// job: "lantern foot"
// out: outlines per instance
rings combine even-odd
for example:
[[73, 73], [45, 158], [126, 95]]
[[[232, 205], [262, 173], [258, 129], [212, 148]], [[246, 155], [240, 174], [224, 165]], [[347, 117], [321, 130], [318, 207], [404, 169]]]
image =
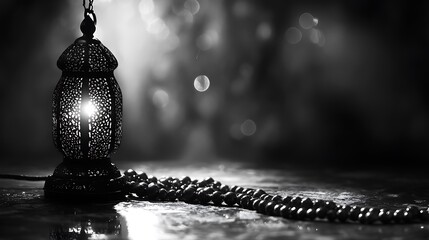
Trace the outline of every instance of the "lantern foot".
[[108, 160], [107, 161], [97, 162], [87, 164], [91, 161], [81, 162], [64, 161], [59, 165], [58, 165], [53, 174], [46, 180], [44, 188], [45, 197], [51, 199], [58, 199], [75, 202], [100, 201], [118, 200], [123, 199], [125, 195], [123, 191], [125, 184], [125, 179], [115, 165]]

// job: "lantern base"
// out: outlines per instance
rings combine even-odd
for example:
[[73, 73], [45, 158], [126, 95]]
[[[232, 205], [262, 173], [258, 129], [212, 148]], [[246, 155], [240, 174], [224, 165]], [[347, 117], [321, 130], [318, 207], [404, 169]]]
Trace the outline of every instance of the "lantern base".
[[53, 174], [46, 180], [44, 188], [45, 197], [51, 199], [59, 199], [65, 201], [81, 202], [94, 201], [106, 201], [123, 199], [125, 195], [123, 191], [125, 184], [125, 179], [115, 165], [109, 161], [111, 160], [95, 162], [88, 161], [82, 162], [63, 161], [60, 165], [58, 165]]

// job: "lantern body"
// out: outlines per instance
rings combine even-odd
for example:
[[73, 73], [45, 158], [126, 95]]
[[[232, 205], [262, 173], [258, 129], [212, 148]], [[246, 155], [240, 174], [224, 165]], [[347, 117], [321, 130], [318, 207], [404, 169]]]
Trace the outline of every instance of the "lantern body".
[[119, 147], [122, 134], [122, 96], [120, 88], [113, 73], [118, 64], [116, 59], [110, 51], [98, 40], [85, 34], [65, 50], [58, 60], [57, 65], [62, 71], [62, 75], [54, 91], [53, 98], [53, 137], [56, 147], [64, 156], [63, 162], [55, 169], [54, 173], [45, 183], [45, 196], [59, 197], [69, 200], [82, 200], [81, 195], [86, 200], [90, 198], [101, 199], [112, 196], [119, 197], [123, 196], [122, 192], [125, 182], [116, 166], [110, 162], [110, 157]]
[[58, 66], [63, 72], [60, 80], [55, 89], [53, 97], [53, 136], [56, 147], [62, 152], [67, 161], [98, 161], [110, 158], [110, 156], [119, 146], [122, 134], [122, 95], [118, 84], [112, 72], [118, 65], [116, 59], [110, 51], [97, 40], [93, 39], [78, 39], [61, 55], [58, 61]]

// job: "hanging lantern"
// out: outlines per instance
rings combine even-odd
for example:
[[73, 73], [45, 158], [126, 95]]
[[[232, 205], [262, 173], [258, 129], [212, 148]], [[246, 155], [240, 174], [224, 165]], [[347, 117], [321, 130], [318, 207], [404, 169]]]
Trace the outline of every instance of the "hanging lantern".
[[89, 7], [85, 7], [84, 0], [85, 13], [80, 27], [83, 35], [64, 51], [58, 60], [57, 65], [62, 71], [62, 75], [54, 91], [53, 98], [53, 137], [56, 147], [64, 156], [64, 160], [55, 170], [53, 175], [46, 181], [44, 189], [46, 197], [64, 197], [85, 196], [99, 198], [107, 196], [122, 196], [122, 191], [125, 181], [116, 166], [110, 160], [110, 156], [119, 148], [122, 132], [122, 97], [120, 88], [113, 73], [118, 64], [116, 59], [110, 51], [98, 40], [93, 37], [95, 30], [96, 19], [93, 9], [91, 0]]

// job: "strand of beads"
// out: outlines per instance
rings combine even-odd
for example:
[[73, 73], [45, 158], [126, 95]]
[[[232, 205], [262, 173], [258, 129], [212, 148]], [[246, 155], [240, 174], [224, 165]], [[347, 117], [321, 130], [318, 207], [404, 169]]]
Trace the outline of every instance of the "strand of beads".
[[267, 194], [264, 190], [225, 185], [217, 181], [210, 177], [200, 181], [194, 180], [187, 176], [182, 178], [165, 177], [158, 179], [143, 172], [139, 172], [129, 169], [124, 174], [127, 181], [126, 191], [128, 198], [135, 199], [153, 201], [182, 201], [191, 204], [200, 204], [204, 205], [211, 204], [218, 206], [233, 206], [255, 211], [259, 213], [271, 216], [278, 216], [288, 219], [314, 221], [314, 220], [346, 223], [350, 222], [366, 224], [377, 224], [410, 223], [429, 221], [429, 209], [420, 209], [415, 206], [410, 206], [404, 209], [398, 209], [394, 210], [375, 208], [361, 207], [346, 205], [339, 205], [332, 201], [314, 200], [308, 198], [274, 195]]

